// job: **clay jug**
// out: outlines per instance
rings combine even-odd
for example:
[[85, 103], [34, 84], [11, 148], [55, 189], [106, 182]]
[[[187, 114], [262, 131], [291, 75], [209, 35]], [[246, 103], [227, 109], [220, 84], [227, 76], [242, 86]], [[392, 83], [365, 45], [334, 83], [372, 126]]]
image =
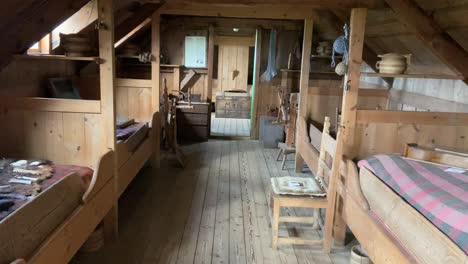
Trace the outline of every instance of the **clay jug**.
[[411, 54], [404, 55], [396, 53], [389, 53], [382, 55], [377, 55], [382, 59], [376, 63], [376, 67], [379, 71], [380, 73], [395, 74], [404, 74], [411, 62]]

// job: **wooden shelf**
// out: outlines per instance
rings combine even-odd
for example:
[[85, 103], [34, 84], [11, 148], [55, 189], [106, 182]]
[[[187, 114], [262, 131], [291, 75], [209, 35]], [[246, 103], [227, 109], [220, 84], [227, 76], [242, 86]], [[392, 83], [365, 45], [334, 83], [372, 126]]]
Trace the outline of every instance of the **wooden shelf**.
[[280, 69], [281, 72], [295, 72], [300, 73], [300, 70], [298, 70], [290, 69], [292, 70], [288, 69]]
[[373, 73], [363, 72], [362, 71], [361, 76], [371, 77], [386, 78], [409, 78], [430, 79], [438, 79], [459, 80], [464, 80], [464, 77], [460, 76], [452, 75], [446, 75], [426, 74], [393, 74], [377, 73]]
[[101, 61], [99, 57], [74, 57], [62, 55], [47, 55], [43, 54], [39, 55], [27, 54], [19, 54], [15, 55], [15, 58], [21, 59], [44, 60], [58, 60], [79, 61], [93, 61], [97, 63], [100, 63]]
[[[328, 59], [332, 59], [332, 56], [330, 55], [323, 55], [313, 54], [312, 53], [311, 58], [317, 58]], [[341, 59], [344, 57], [342, 56], [335, 56], [336, 59]]]
[[139, 59], [139, 56], [137, 55], [116, 55], [117, 58], [121, 58], [132, 59]]
[[310, 74], [332, 74], [337, 75], [337, 73], [333, 71], [328, 71], [330, 72], [326, 71], [311, 71]]
[[165, 64], [161, 64], [160, 67], [175, 68], [179, 68], [183, 66], [181, 65], [177, 65]]

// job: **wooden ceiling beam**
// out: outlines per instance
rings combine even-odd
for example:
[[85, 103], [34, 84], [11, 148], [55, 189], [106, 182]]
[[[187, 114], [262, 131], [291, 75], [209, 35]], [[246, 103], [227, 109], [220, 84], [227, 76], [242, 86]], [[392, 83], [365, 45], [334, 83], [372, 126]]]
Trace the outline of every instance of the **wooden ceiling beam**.
[[394, 12], [399, 21], [414, 31], [416, 35], [441, 61], [451, 69], [464, 77], [464, 82], [468, 85], [468, 52], [465, 50], [442, 29], [433, 18], [427, 15], [414, 0], [385, 0], [386, 2]]
[[147, 19], [151, 17], [151, 15], [163, 4], [146, 3], [139, 6], [135, 11], [134, 9], [133, 15], [126, 19], [117, 26], [115, 30], [115, 40], [118, 42], [127, 35], [142, 24]]
[[290, 5], [298, 5], [311, 7], [316, 8], [352, 8], [357, 7], [374, 8], [383, 6], [383, 1], [379, 0], [290, 0], [286, 1], [282, 0], [171, 0], [170, 3], [185, 4], [210, 4], [239, 6], [240, 5], [248, 6], [250, 7], [256, 5], [282, 5], [286, 2]]
[[300, 8], [296, 5], [292, 5], [288, 2], [288, 4], [266, 5], [229, 5], [207, 4], [193, 3], [187, 4], [170, 2], [161, 7], [158, 11], [162, 14], [179, 15], [193, 16], [216, 17], [239, 18], [275, 19], [279, 19], [302, 20], [308, 18], [312, 18], [316, 22], [319, 18], [313, 7], [305, 6]]

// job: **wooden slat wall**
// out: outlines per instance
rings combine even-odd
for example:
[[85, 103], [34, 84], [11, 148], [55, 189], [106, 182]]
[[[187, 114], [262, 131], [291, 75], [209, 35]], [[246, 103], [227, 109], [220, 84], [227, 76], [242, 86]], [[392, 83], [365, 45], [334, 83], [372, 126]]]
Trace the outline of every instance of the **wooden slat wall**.
[[[306, 119], [322, 124], [326, 115], [331, 118], [331, 124], [336, 124], [336, 110], [337, 108], [341, 109], [342, 95], [335, 94], [334, 90], [340, 89], [341, 81], [333, 80], [313, 80], [311, 83], [321, 88], [325, 88], [324, 92], [328, 91], [330, 94], [319, 94], [309, 93], [307, 98], [308, 102]], [[376, 96], [367, 96], [361, 88], [360, 94], [358, 108], [363, 109], [375, 110], [376, 109], [385, 109], [387, 104], [387, 97], [381, 95], [378, 96], [374, 89], [372, 92], [376, 93]]]
[[402, 153], [405, 143], [416, 143], [422, 146], [429, 147], [441, 147], [466, 152], [468, 151], [468, 138], [465, 137], [468, 135], [468, 126], [442, 126], [430, 125], [404, 124], [392, 123], [394, 124], [373, 123], [371, 124], [361, 124], [357, 126], [356, 139], [356, 146], [358, 146], [358, 158], [364, 158], [370, 155], [380, 153]]
[[[138, 121], [143, 121], [148, 122], [151, 120], [153, 112], [152, 109], [152, 89], [150, 86], [146, 87], [138, 83], [141, 80], [130, 80], [127, 84], [122, 85], [117, 82], [116, 93], [116, 112], [117, 118], [133, 118]], [[133, 81], [135, 84], [131, 85]], [[152, 84], [149, 81], [148, 84]]]
[[0, 94], [6, 94], [10, 96], [45, 96], [47, 93], [47, 78], [56, 77], [69, 77], [75, 74], [75, 64], [71, 61], [59, 61], [37, 60], [21, 60], [17, 59], [12, 62], [0, 72], [0, 81], [1, 85], [0, 90]]
[[70, 113], [54, 112], [37, 112], [18, 110], [6, 110], [1, 112], [0, 117], [0, 122], [5, 126], [0, 132], [0, 151], [3, 157], [34, 158], [39, 158], [51, 160], [58, 164], [72, 164], [93, 167], [104, 149], [102, 145], [102, 139], [98, 136], [103, 134], [102, 125], [102, 118], [101, 114]]

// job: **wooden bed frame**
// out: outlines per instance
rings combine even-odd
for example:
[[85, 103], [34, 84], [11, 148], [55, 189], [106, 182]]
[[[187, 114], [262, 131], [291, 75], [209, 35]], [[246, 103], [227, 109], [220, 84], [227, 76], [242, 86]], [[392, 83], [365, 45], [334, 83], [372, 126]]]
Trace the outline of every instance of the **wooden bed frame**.
[[322, 131], [316, 127], [311, 123], [309, 127], [304, 117], [299, 114], [297, 118], [296, 143], [296, 172], [300, 173], [303, 169], [304, 163], [311, 169], [314, 174], [317, 173], [318, 166], [317, 166], [320, 154], [320, 149], [322, 137]]
[[[113, 206], [114, 202], [113, 196], [115, 183], [115, 178], [113, 177], [114, 159], [114, 151], [107, 151], [99, 160], [96, 165], [92, 180], [87, 190], [82, 197], [82, 202], [66, 219], [62, 224], [58, 226], [55, 230], [33, 253], [28, 256], [18, 256], [18, 262], [21, 258], [29, 263], [66, 263], [71, 259]], [[42, 200], [52, 199], [56, 197], [49, 197], [46, 191]], [[32, 207], [29, 213], [33, 214], [37, 208]], [[22, 248], [25, 244], [15, 245]], [[30, 202], [35, 203], [36, 199]]]
[[160, 124], [161, 120], [159, 111], [152, 114], [152, 119], [149, 125], [150, 128], [145, 138], [134, 151], [130, 151], [123, 141], [118, 143], [116, 147], [117, 151], [118, 183], [118, 196], [120, 196], [126, 189], [130, 183], [145, 164], [149, 160], [159, 147], [160, 129]]
[[[361, 244], [366, 250], [373, 263], [468, 263], [468, 257], [459, 247], [415, 209], [405, 202], [395, 193], [366, 168], [361, 168], [359, 172], [355, 163], [348, 159], [344, 158], [341, 165], [340, 172], [341, 178], [338, 182], [338, 194], [342, 197], [344, 204], [341, 214], [351, 230]], [[408, 144], [403, 155], [408, 158], [438, 164], [467, 168], [468, 158], [462, 155], [418, 147], [414, 144]], [[385, 203], [383, 207], [390, 208], [387, 215], [387, 219], [378, 220], [373, 216], [371, 207], [361, 188], [361, 178], [366, 181]], [[398, 235], [399, 232], [412, 232], [413, 241]]]

